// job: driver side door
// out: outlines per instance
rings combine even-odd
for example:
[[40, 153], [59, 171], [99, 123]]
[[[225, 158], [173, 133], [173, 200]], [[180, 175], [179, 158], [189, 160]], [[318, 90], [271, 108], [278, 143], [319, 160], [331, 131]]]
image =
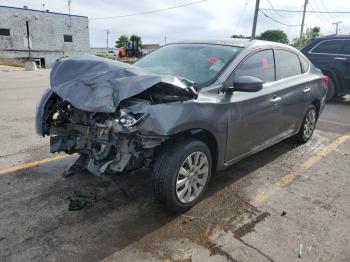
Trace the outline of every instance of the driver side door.
[[231, 96], [228, 109], [229, 109], [228, 132], [226, 153], [224, 161], [228, 164], [235, 162], [247, 155], [255, 152], [271, 144], [278, 139], [281, 129], [279, 125], [281, 118], [281, 109], [282, 91], [275, 87], [276, 74], [274, 54], [272, 49], [261, 50], [249, 55], [235, 70], [228, 80], [233, 83], [235, 78], [241, 76], [252, 76], [260, 79], [264, 82], [263, 89], [257, 92], [242, 92], [234, 91]]

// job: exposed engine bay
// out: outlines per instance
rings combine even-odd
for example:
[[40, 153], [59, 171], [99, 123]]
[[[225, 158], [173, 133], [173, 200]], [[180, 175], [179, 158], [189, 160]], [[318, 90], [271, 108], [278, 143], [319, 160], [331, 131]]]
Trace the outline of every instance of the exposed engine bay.
[[[122, 172], [150, 166], [153, 160], [153, 156], [158, 146], [170, 138], [169, 136], [157, 134], [153, 132], [144, 133], [137, 129], [150, 117], [150, 113], [132, 112], [127, 108], [134, 105], [153, 105], [176, 102], [180, 102], [196, 98], [197, 93], [192, 84], [185, 79], [177, 79], [169, 83], [169, 78], [162, 81], [160, 77], [151, 75], [146, 77], [144, 72], [140, 79], [151, 79], [149, 88], [144, 82], [138, 86], [139, 80], [136, 75], [132, 75], [130, 81], [134, 83], [134, 88], [130, 87], [129, 93], [133, 96], [127, 98], [126, 89], [121, 92], [118, 85], [111, 85], [111, 80], [103, 79], [101, 83], [95, 80], [93, 86], [80, 75], [78, 79], [66, 79], [62, 81], [57, 81], [57, 67], [63, 68], [60, 60], [51, 73], [51, 83], [56, 82], [45, 93], [38, 107], [36, 125], [38, 133], [43, 136], [50, 135], [50, 152], [53, 153], [62, 151], [71, 154], [78, 153], [80, 156], [76, 163], [71, 167], [70, 171], [85, 169], [98, 176], [110, 172]], [[109, 94], [106, 90], [106, 80], [111, 86], [113, 99], [113, 106], [117, 109], [112, 112], [111, 107], [104, 107], [103, 98]], [[99, 103], [98, 110], [92, 105], [84, 99], [85, 95], [93, 98]], [[125, 81], [125, 70], [119, 68], [122, 77], [117, 77], [114, 71], [114, 81]], [[67, 58], [68, 67], [72, 61], [76, 64], [77, 60]], [[99, 83], [102, 87], [101, 90], [102, 96], [99, 92]], [[130, 64], [126, 70], [130, 74]], [[91, 62], [96, 62], [95, 57]], [[86, 76], [91, 80], [91, 75]], [[104, 60], [101, 66], [105, 66]], [[96, 78], [101, 76], [97, 73]], [[180, 87], [175, 84], [181, 83]]]

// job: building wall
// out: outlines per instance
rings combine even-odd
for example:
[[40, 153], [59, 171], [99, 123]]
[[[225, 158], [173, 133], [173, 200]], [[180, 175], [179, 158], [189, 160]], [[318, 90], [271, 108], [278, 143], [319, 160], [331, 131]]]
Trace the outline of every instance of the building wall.
[[[72, 16], [61, 14], [27, 9], [6, 7], [0, 6], [0, 28], [6, 28], [10, 29], [10, 36], [0, 36], [0, 57], [4, 57], [13, 58], [13, 57], [24, 58], [28, 57], [28, 51], [26, 25], [26, 21], [29, 20], [30, 37], [32, 56], [34, 58], [44, 58], [46, 67], [50, 67], [57, 59], [66, 56], [90, 52], [88, 18], [83, 16]], [[64, 35], [72, 35], [73, 42], [64, 42]]]

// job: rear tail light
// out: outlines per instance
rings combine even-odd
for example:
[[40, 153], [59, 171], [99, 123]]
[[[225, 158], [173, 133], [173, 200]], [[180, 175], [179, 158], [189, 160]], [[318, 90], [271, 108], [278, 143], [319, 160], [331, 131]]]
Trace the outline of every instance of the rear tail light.
[[325, 89], [329, 88], [328, 87], [328, 84], [329, 80], [328, 76], [324, 75], [322, 77], [322, 81]]

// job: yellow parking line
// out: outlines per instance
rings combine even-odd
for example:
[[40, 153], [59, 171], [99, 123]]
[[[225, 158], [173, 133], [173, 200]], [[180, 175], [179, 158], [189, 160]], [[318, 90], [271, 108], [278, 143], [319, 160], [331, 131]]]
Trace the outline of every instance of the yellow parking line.
[[51, 157], [40, 160], [35, 161], [22, 164], [18, 165], [3, 169], [0, 169], [0, 176], [3, 175], [25, 169], [50, 162], [64, 159], [70, 157], [70, 155], [57, 155], [52, 157]]
[[317, 162], [323, 158], [325, 156], [336, 149], [337, 146], [343, 143], [347, 140], [350, 139], [350, 132], [338, 138], [333, 142], [324, 148], [319, 152], [315, 155], [313, 156], [303, 163], [301, 167], [301, 171], [305, 171], [307, 170]]
[[303, 173], [309, 169], [324, 157], [337, 148], [341, 144], [350, 139], [350, 132], [338, 138], [330, 144], [304, 162], [296, 171], [289, 172], [288, 174], [280, 179], [269, 188], [269, 190], [262, 192], [255, 197], [252, 202], [253, 205], [258, 205], [264, 202], [281, 188], [286, 186], [296, 179], [299, 173]]

